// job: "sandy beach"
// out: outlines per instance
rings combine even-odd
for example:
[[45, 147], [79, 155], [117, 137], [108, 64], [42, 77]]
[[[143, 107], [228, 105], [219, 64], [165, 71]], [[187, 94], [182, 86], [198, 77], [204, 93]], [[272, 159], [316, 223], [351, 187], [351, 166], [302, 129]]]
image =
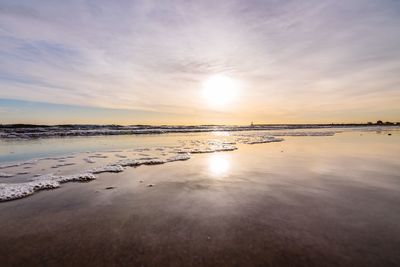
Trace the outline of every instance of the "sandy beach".
[[199, 154], [186, 161], [179, 161], [161, 165], [130, 168], [121, 173], [102, 173], [96, 180], [86, 183], [68, 183], [55, 190], [44, 190], [26, 198], [0, 203], [0, 261], [2, 266], [398, 266], [400, 259], [398, 251], [400, 244], [400, 164], [397, 157], [400, 153], [400, 136], [396, 130], [393, 135], [373, 132], [353, 132], [341, 133], [334, 136], [286, 137], [284, 142], [239, 146], [237, 151]]

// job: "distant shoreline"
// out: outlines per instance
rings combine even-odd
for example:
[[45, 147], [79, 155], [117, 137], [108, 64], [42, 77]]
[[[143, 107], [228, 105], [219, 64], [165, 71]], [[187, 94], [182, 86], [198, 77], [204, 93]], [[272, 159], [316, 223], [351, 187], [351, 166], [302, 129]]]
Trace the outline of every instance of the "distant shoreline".
[[267, 124], [239, 125], [212, 124], [186, 125], [168, 125], [160, 124], [162, 125], [139, 124], [126, 125], [112, 124], [28, 124], [22, 123], [4, 124], [0, 124], [0, 129], [7, 128], [41, 128], [58, 127], [62, 128], [77, 127], [104, 127], [123, 128], [130, 127], [153, 128], [186, 128], [209, 127], [257, 127], [292, 126], [296, 127], [307, 126], [324, 127], [322, 126], [336, 127], [345, 126], [343, 127], [354, 126], [387, 126], [394, 125], [400, 126], [400, 122], [389, 122], [373, 123], [370, 122], [366, 123], [299, 123], [295, 124], [289, 123]]
[[122, 126], [118, 125], [41, 125], [19, 124], [0, 125], [0, 139], [29, 139], [38, 138], [61, 137], [88, 136], [130, 135], [154, 134], [181, 133], [213, 132], [217, 131], [224, 132], [249, 131], [266, 131], [285, 130], [320, 129], [371, 127], [399, 127], [400, 123], [364, 124], [351, 124], [257, 124], [250, 126], [237, 126], [215, 125], [185, 126], [169, 126], [163, 125], [159, 126], [141, 125]]

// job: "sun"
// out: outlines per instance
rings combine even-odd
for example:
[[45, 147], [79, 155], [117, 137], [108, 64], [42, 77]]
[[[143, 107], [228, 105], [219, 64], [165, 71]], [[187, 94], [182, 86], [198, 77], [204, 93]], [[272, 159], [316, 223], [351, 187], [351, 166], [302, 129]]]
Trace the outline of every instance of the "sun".
[[203, 91], [202, 89], [203, 96], [207, 103], [213, 106], [223, 106], [231, 102], [235, 99], [237, 92], [237, 83], [233, 79], [225, 75], [220, 74], [214, 75], [209, 77], [203, 84]]

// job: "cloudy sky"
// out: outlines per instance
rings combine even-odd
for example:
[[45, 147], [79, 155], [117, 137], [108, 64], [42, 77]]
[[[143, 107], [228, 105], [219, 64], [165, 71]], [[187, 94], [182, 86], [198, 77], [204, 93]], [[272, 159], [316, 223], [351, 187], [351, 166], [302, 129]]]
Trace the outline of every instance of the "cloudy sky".
[[[400, 121], [400, 0], [338, 0], [282, 1], [278, 0], [146, 1], [71, 0], [67, 1], [42, 0], [38, 1], [2, 0], [0, 6], [0, 123], [57, 123], [184, 124], [223, 123], [227, 124], [272, 123], [360, 122], [382, 120]], [[202, 95], [204, 84], [212, 75], [222, 75], [234, 81], [237, 88], [236, 97], [224, 105], [211, 105]]]

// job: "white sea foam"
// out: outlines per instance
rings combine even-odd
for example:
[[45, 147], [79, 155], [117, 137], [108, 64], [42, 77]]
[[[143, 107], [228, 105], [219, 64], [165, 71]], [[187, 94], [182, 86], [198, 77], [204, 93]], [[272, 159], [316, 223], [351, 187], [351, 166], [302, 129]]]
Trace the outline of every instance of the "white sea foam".
[[157, 165], [166, 163], [166, 161], [162, 159], [155, 158], [153, 159], [139, 160], [140, 164], [138, 165]]
[[205, 153], [210, 153], [226, 151], [232, 151], [237, 149], [237, 148], [233, 143], [235, 142], [222, 142], [218, 140], [209, 140], [203, 141], [195, 140], [192, 140], [188, 141], [182, 141], [182, 147], [180, 148], [174, 148], [172, 151], [176, 153], [190, 153], [194, 154]]
[[124, 168], [120, 165], [104, 165], [106, 166], [102, 166], [91, 169], [86, 172], [96, 174], [107, 172], [109, 172], [116, 173], [124, 171]]
[[248, 144], [260, 144], [264, 143], [279, 142], [284, 141], [284, 139], [282, 138], [278, 138], [267, 136], [265, 137], [261, 137], [249, 139], [245, 139], [243, 142], [243, 143]]
[[[76, 174], [70, 175], [62, 175], [58, 176], [52, 175], [48, 176], [50, 180], [56, 181], [60, 183], [72, 182], [73, 181], [79, 182], [90, 181], [96, 179], [96, 177], [94, 174], [94, 173], [89, 172], [85, 172], [83, 173]], [[46, 177], [46, 176], [42, 176], [42, 177]]]
[[140, 165], [139, 160], [135, 159], [124, 159], [117, 162], [117, 164], [118, 164], [125, 167], [129, 166], [131, 167], [138, 166]]
[[56, 188], [60, 186], [59, 182], [50, 180], [37, 180], [39, 181], [34, 181], [25, 183], [7, 184], [0, 184], [0, 201], [4, 201], [16, 199], [25, 197], [30, 195], [37, 191], [44, 189], [51, 189]]
[[14, 183], [0, 184], [0, 201], [4, 201], [16, 199], [28, 196], [32, 194], [36, 191], [44, 189], [51, 189], [60, 187], [60, 183], [73, 182], [81, 182], [88, 181], [96, 179], [95, 174], [106, 172], [121, 172], [124, 170], [122, 166], [118, 165], [107, 165], [88, 170], [87, 172], [69, 175], [55, 175], [51, 174], [45, 175], [34, 175], [32, 181], [23, 183]]
[[0, 172], [0, 178], [7, 178], [15, 176], [15, 174], [8, 173]]
[[180, 153], [182, 154], [177, 154], [171, 157], [167, 158], [167, 160], [165, 161], [169, 162], [178, 161], [182, 161], [189, 160], [191, 157], [189, 153]]
[[79, 182], [92, 180], [96, 178], [92, 173], [79, 173], [81, 174], [67, 175], [63, 176], [49, 175], [44, 175], [34, 178], [33, 181], [22, 183], [16, 183], [0, 184], [0, 201], [4, 201], [16, 199], [25, 197], [30, 195], [37, 191], [45, 189], [52, 189], [60, 187], [60, 184], [73, 181], [79, 181]]
[[162, 159], [156, 158], [143, 158], [139, 159], [124, 159], [117, 162], [117, 164], [125, 167], [127, 166], [134, 167], [142, 165], [154, 165], [163, 164], [167, 162], [167, 161]]
[[[210, 153], [219, 152], [228, 151], [232, 151], [238, 149], [235, 147], [225, 147], [215, 148], [205, 147], [203, 148], [199, 148], [189, 149], [188, 152], [193, 154]], [[181, 152], [184, 153], [186, 152]]]

